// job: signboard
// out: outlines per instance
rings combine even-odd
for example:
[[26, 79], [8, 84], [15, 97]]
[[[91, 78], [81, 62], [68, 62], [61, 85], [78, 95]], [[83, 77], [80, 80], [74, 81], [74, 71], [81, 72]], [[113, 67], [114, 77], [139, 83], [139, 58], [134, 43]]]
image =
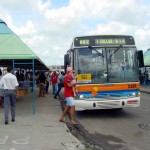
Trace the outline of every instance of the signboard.
[[135, 45], [135, 44], [134, 40], [132, 36], [121, 36], [117, 35], [119, 36], [115, 35], [117, 36], [110, 35], [106, 36], [102, 35], [103, 36], [90, 36], [76, 37], [74, 40], [74, 45], [75, 47], [84, 46], [97, 46], [112, 45]]
[[78, 74], [77, 77], [77, 83], [90, 83], [91, 81], [91, 74]]

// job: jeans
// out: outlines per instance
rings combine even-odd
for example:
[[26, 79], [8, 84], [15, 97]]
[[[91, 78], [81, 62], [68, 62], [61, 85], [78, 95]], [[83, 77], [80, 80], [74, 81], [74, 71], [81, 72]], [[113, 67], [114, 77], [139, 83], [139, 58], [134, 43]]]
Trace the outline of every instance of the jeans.
[[46, 88], [45, 86], [46, 93], [48, 93], [49, 87], [49, 82], [46, 82]]
[[58, 89], [54, 96], [55, 97], [57, 97], [58, 96], [60, 91], [61, 91], [62, 87], [62, 84], [60, 83], [58, 83]]
[[4, 109], [5, 121], [8, 121], [9, 117], [8, 118], [9, 114], [9, 107], [11, 107], [11, 113], [12, 119], [15, 119], [15, 115], [16, 101], [16, 91], [14, 90], [4, 90]]
[[55, 94], [57, 90], [57, 83], [52, 83], [52, 86], [53, 94]]

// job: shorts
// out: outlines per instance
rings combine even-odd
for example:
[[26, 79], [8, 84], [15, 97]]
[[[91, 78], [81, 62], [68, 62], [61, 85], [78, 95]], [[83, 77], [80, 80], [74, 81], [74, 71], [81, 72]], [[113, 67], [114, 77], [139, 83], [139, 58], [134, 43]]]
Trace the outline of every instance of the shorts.
[[73, 97], [67, 97], [66, 100], [67, 101], [66, 105], [69, 106], [75, 106], [75, 101]]
[[44, 83], [40, 83], [40, 84], [39, 88], [42, 89], [46, 88], [45, 87], [45, 84]]

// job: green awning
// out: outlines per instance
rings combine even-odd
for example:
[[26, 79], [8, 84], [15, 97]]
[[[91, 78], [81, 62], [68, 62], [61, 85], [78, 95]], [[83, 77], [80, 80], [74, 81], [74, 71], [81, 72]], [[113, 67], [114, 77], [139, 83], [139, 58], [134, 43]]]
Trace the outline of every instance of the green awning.
[[148, 49], [144, 54], [144, 66], [150, 66], [150, 49]]
[[29, 49], [29, 47], [23, 43], [17, 35], [13, 34], [3, 34], [1, 35], [0, 36], [0, 59], [38, 59], [38, 58], [34, 52]]

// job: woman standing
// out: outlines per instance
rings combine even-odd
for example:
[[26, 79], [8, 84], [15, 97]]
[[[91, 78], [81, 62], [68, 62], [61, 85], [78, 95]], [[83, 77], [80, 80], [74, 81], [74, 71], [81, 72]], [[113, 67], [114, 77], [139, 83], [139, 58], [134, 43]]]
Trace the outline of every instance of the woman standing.
[[45, 97], [45, 90], [46, 82], [46, 78], [43, 71], [42, 71], [39, 77], [39, 85], [40, 83], [39, 88], [39, 95], [37, 96], [41, 97]]

